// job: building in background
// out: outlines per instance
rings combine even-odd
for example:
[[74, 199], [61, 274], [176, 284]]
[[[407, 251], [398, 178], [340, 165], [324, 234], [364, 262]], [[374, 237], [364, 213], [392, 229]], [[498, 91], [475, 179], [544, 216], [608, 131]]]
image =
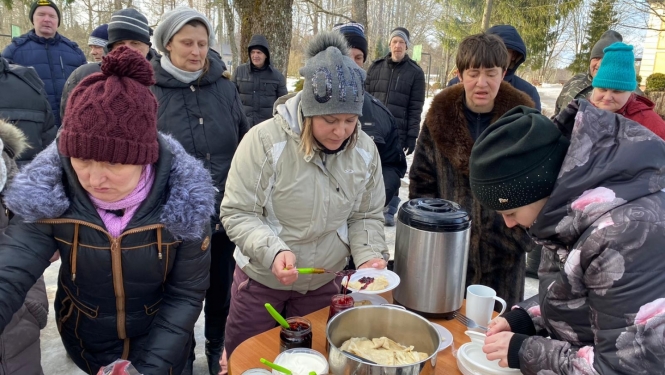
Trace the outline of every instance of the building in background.
[[642, 78], [640, 85], [645, 85], [647, 78], [654, 73], [665, 73], [665, 20], [665, 9], [661, 8], [656, 10], [658, 14], [650, 14], [648, 24], [648, 28], [643, 46], [643, 51], [641, 61], [636, 61], [636, 70]]

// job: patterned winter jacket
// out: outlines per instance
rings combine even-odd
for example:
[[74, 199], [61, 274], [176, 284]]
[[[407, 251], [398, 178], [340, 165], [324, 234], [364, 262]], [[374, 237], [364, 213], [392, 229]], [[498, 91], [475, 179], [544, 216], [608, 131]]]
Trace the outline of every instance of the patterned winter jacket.
[[575, 100], [554, 121], [571, 143], [552, 194], [529, 232], [537, 243], [544, 245], [539, 273], [540, 289], [538, 300], [527, 301], [505, 315], [515, 335], [511, 339], [508, 358], [510, 367], [519, 367], [523, 374], [662, 374], [665, 370], [665, 265], [663, 251], [665, 240], [665, 142], [639, 124], [614, 113], [597, 109], [585, 100]]

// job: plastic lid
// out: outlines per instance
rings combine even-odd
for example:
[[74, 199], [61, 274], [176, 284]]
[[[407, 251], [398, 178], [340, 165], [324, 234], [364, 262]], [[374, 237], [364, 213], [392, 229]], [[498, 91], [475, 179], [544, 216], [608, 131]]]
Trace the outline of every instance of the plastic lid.
[[408, 226], [425, 231], [434, 232], [454, 232], [466, 230], [470, 227], [471, 221], [467, 212], [460, 207], [457, 203], [439, 198], [416, 198], [404, 203], [400, 208], [398, 215], [398, 220]]
[[475, 373], [491, 375], [498, 375], [519, 374], [521, 373], [519, 369], [502, 368], [498, 364], [498, 360], [489, 361], [482, 349], [484, 344], [485, 334], [473, 331], [466, 331], [465, 334], [471, 338], [471, 342], [462, 345], [457, 353], [458, 363], [458, 367], [463, 367], [470, 372], [475, 374]]

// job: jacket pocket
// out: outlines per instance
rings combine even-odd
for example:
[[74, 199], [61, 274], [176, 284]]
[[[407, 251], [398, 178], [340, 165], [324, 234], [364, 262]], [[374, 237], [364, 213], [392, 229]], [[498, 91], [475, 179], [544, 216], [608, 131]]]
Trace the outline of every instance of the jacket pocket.
[[149, 316], [156, 314], [159, 310], [160, 305], [162, 300], [162, 298], [161, 297], [158, 301], [153, 304], [149, 306], [148, 305], [144, 305], [145, 311], [146, 311], [146, 315], [150, 315]]
[[[65, 299], [69, 298], [75, 308], [87, 316], [92, 319], [96, 319], [98, 317], [98, 313], [99, 307], [94, 308], [85, 304], [82, 302], [76, 299], [66, 286], [62, 285], [62, 287], [65, 292], [67, 296]], [[64, 306], [64, 299], [63, 303]]]
[[277, 84], [275, 83], [271, 83], [267, 82], [262, 85], [262, 87], [263, 91], [267, 93], [276, 93], [277, 89]]

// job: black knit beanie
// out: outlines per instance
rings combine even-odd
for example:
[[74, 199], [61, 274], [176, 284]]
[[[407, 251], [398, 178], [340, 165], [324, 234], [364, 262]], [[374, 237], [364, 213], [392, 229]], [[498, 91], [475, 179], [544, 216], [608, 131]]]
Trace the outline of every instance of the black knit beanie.
[[590, 52], [590, 59], [599, 58], [603, 59], [604, 55], [604, 49], [614, 43], [623, 41], [622, 35], [614, 30], [607, 30], [595, 44]]
[[37, 8], [43, 6], [47, 6], [51, 7], [55, 10], [58, 17], [58, 27], [60, 26], [61, 22], [61, 14], [59, 9], [55, 3], [53, 1], [49, 0], [38, 0], [33, 2], [30, 9], [29, 16], [31, 23], [34, 24], [33, 18], [34, 14], [35, 13]]
[[523, 106], [518, 106], [509, 111], [484, 131], [476, 141], [472, 150], [470, 160], [470, 186], [475, 197], [484, 206], [493, 210], [503, 211], [528, 205], [550, 195], [569, 146], [569, 141], [549, 119], [537, 110]]

